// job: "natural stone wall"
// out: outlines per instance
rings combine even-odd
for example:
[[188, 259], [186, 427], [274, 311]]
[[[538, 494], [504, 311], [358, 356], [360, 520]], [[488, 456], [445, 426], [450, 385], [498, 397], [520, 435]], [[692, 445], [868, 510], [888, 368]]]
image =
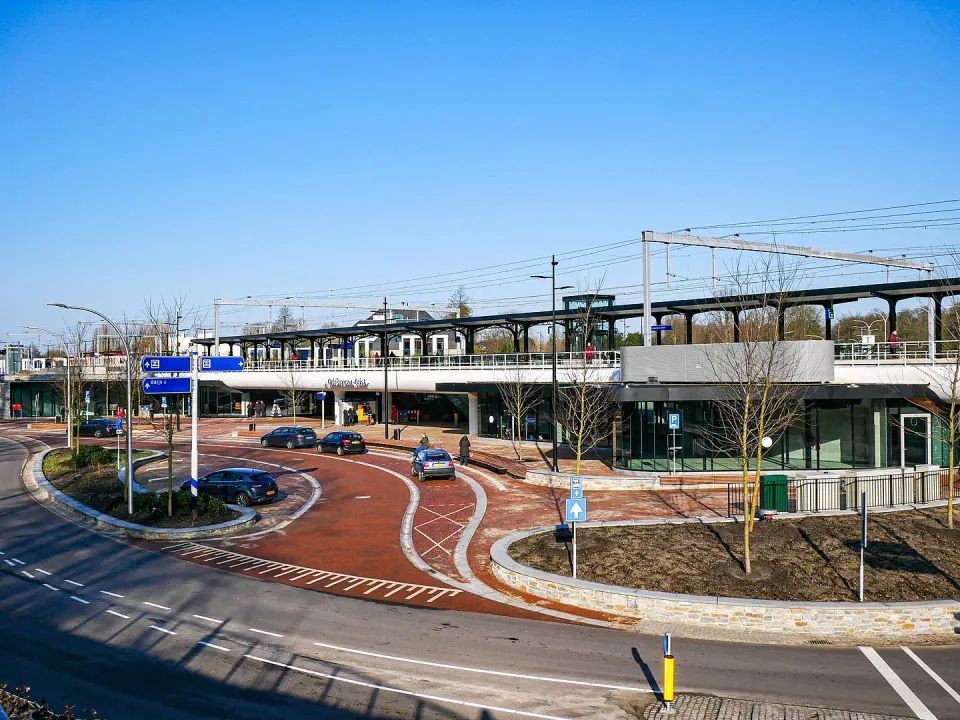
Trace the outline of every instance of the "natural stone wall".
[[588, 610], [645, 620], [741, 630], [839, 637], [899, 637], [929, 634], [954, 634], [960, 631], [960, 601], [952, 600], [900, 603], [806, 603], [670, 594], [606, 585], [543, 572], [518, 563], [508, 556], [508, 546], [524, 537], [543, 532], [554, 532], [551, 527], [513, 534], [497, 542], [491, 550], [491, 569], [496, 578], [508, 586], [525, 593]]
[[[661, 488], [658, 475], [642, 476], [626, 476], [622, 475], [604, 476], [598, 476], [582, 475], [583, 491], [628, 490], [645, 490]], [[564, 489], [569, 489], [571, 473], [555, 473], [547, 471], [527, 471], [523, 482], [540, 486]]]

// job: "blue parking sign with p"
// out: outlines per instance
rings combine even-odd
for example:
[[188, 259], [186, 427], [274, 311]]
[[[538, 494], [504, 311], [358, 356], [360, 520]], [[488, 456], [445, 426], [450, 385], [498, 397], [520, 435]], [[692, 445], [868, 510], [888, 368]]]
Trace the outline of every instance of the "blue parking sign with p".
[[680, 413], [668, 413], [668, 430], [680, 430]]

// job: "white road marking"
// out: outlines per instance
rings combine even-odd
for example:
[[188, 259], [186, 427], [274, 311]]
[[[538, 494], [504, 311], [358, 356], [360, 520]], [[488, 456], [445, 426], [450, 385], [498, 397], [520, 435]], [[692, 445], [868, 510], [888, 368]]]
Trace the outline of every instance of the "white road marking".
[[199, 644], [219, 650], [226, 652], [230, 652], [230, 649], [225, 647], [204, 641], [200, 641]]
[[4, 562], [10, 566], [13, 567], [17, 566], [11, 560], [5, 559], [4, 558]]
[[172, 609], [169, 607], [150, 602], [144, 600], [142, 604], [152, 607], [168, 611]]
[[38, 567], [33, 569], [36, 571], [46, 576], [52, 576], [52, 573], [49, 572], [41, 568]]
[[52, 591], [59, 591], [59, 588], [56, 587], [46, 583], [43, 583], [43, 586], [51, 590]]
[[252, 632], [274, 637], [283, 639], [284, 635], [268, 631], [258, 629], [254, 628], [248, 628], [249, 631]]
[[85, 585], [81, 583], [80, 583], [70, 580], [66, 579], [68, 580], [64, 580], [65, 583], [70, 584], [77, 587], [85, 587]]
[[354, 498], [360, 500], [371, 499], [371, 496], [367, 495], [363, 496], [357, 496]]
[[5, 553], [1, 551], [0, 552], [0, 556], [6, 555], [5, 554]]
[[150, 628], [171, 635], [176, 635], [177, 633], [173, 631], [167, 629], [156, 625], [151, 625]]
[[936, 716], [930, 711], [904, 682], [880, 656], [873, 647], [860, 647], [861, 651], [907, 705], [912, 710], [919, 720], [937, 720]]
[[567, 719], [555, 716], [477, 703], [411, 691], [384, 685], [380, 685], [303, 668], [263, 658], [250, 654], [244, 654], [245, 658], [271, 665], [284, 668], [312, 676], [326, 679], [332, 682], [339, 682], [383, 692], [392, 693], [422, 699], [508, 714], [545, 720], [565, 720]]
[[107, 613], [124, 619], [130, 619], [130, 616], [125, 615], [116, 611], [107, 609], [109, 610], [106, 610]]
[[70, 599], [74, 600], [83, 604], [90, 604], [90, 601], [81, 598], [71, 594]]
[[906, 647], [900, 648], [910, 657], [936, 682], [956, 701], [960, 704], [960, 694], [956, 691], [911, 650]]
[[106, 595], [117, 598], [124, 598], [124, 596], [119, 594], [113, 593], [108, 591], [100, 590], [99, 592]]
[[35, 579], [35, 576], [29, 572], [21, 569], [21, 573], [31, 579]]
[[11, 558], [14, 563], [21, 565], [26, 565], [26, 563], [16, 558]]
[[566, 679], [547, 676], [543, 676], [515, 673], [433, 662], [360, 650], [314, 641], [314, 645], [332, 650], [393, 661], [474, 673], [528, 680], [532, 680], [589, 687], [636, 692], [653, 693], [654, 689], [632, 686], [627, 686], [604, 683]]
[[201, 615], [194, 614], [193, 617], [199, 619], [215, 623], [216, 624], [224, 624], [225, 621], [220, 620], [205, 616]]

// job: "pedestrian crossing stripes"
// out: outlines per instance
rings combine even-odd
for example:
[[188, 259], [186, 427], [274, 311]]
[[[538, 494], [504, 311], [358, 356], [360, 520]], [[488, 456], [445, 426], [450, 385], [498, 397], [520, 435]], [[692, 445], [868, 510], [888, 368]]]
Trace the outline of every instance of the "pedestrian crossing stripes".
[[171, 554], [179, 557], [261, 577], [284, 580], [320, 590], [328, 589], [334, 592], [355, 592], [364, 597], [387, 599], [397, 601], [418, 600], [431, 604], [443, 597], [451, 598], [461, 593], [459, 589], [426, 585], [344, 574], [273, 561], [215, 548], [192, 542], [185, 542], [161, 548]]

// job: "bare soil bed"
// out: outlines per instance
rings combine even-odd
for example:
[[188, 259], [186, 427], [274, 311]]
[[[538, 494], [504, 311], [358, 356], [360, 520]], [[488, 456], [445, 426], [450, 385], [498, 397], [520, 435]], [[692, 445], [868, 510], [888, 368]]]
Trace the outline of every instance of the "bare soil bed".
[[[192, 512], [187, 503], [186, 493], [175, 493], [175, 498], [179, 497], [179, 503], [175, 500], [173, 516], [167, 516], [167, 493], [148, 493], [135, 495], [135, 511], [132, 516], [127, 514], [127, 501], [114, 464], [93, 464], [80, 468], [75, 467], [68, 450], [60, 449], [51, 452], [44, 458], [43, 471], [48, 481], [65, 494], [92, 509], [126, 521], [155, 528], [182, 528], [197, 527], [225, 522], [241, 515], [220, 502], [201, 503], [196, 520], [192, 516]], [[146, 453], [139, 452], [140, 457]]]
[[[851, 515], [758, 522], [751, 537], [753, 571], [749, 577], [741, 569], [742, 525], [738, 523], [631, 526], [577, 529], [578, 579], [654, 591], [700, 595], [800, 601], [856, 601], [858, 591], [860, 516]], [[947, 528], [945, 507], [870, 515], [868, 526], [869, 541], [865, 557], [865, 600], [895, 602], [960, 598], [960, 530]], [[509, 547], [510, 557], [525, 565], [560, 575], [570, 575], [570, 544], [556, 542], [553, 532], [525, 538]]]

